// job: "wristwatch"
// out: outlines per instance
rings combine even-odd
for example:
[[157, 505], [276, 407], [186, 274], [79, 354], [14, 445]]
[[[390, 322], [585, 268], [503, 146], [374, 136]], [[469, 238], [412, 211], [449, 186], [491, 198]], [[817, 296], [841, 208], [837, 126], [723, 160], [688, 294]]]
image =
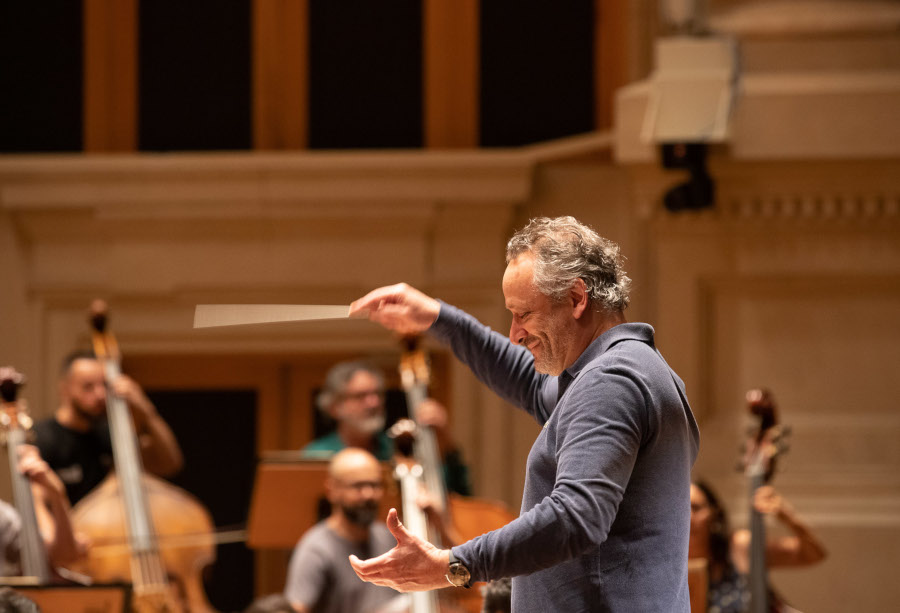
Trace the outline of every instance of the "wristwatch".
[[451, 550], [449, 554], [449, 572], [445, 576], [449, 583], [456, 587], [463, 587], [467, 588], [471, 587], [470, 581], [471, 579], [471, 574], [467, 567], [460, 561], [456, 558]]

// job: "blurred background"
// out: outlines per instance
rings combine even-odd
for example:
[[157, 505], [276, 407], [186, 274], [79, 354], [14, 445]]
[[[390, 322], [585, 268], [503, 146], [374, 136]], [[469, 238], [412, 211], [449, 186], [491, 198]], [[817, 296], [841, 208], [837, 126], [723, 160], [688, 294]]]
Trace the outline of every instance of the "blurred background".
[[[400, 348], [396, 337], [359, 321], [192, 330], [193, 306], [203, 303], [346, 304], [378, 285], [404, 281], [469, 311], [501, 332], [509, 328], [500, 288], [506, 238], [533, 216], [573, 215], [621, 245], [635, 289], [628, 319], [653, 324], [661, 352], [684, 379], [703, 437], [696, 473], [720, 488], [737, 526], [747, 522], [745, 484], [734, 468], [745, 433], [744, 392], [754, 386], [771, 388], [793, 433], [791, 451], [780, 463], [776, 483], [828, 546], [830, 558], [812, 569], [774, 572], [774, 583], [802, 611], [884, 610], [900, 599], [893, 566], [900, 555], [900, 118], [900, 2], [864, 0], [551, 1], [403, 0], [384, 2], [309, 0], [50, 0], [1, 4], [0, 27], [0, 365], [12, 364], [30, 378], [24, 393], [35, 418], [53, 414], [59, 361], [72, 349], [90, 345], [85, 313], [91, 298], [106, 298], [127, 371], [147, 389], [185, 448], [186, 468], [175, 481], [205, 501], [219, 526], [246, 522], [256, 459], [267, 451], [299, 448], [315, 436], [314, 392], [336, 359], [364, 356], [394, 372]], [[538, 426], [507, 408], [437, 345], [434, 352], [434, 395], [447, 404], [478, 495], [519, 506], [526, 457]], [[239, 543], [220, 546], [209, 597], [220, 610], [237, 610], [256, 596], [281, 589], [287, 552], [251, 549]], [[8, 470], [0, 470], [0, 498], [9, 499]]]

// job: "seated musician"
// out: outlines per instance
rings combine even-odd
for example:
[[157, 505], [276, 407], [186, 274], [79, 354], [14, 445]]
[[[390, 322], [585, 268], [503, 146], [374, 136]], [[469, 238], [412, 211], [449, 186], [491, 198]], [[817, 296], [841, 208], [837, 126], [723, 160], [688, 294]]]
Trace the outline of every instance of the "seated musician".
[[[76, 352], [64, 359], [59, 387], [61, 403], [53, 417], [35, 424], [36, 444], [45, 460], [65, 484], [70, 503], [74, 505], [105, 478], [113, 464], [109, 425], [106, 419], [106, 384], [103, 366], [91, 352]], [[123, 374], [111, 384], [115, 392], [125, 400], [130, 408], [140, 443], [143, 468], [149, 472], [162, 477], [170, 476], [180, 470], [183, 464], [183, 456], [174, 435], [137, 382]]]
[[[16, 469], [26, 476], [32, 484], [34, 507], [38, 528], [46, 548], [48, 560], [52, 568], [62, 566], [80, 557], [84, 550], [83, 544], [77, 541], [73, 532], [69, 515], [70, 508], [62, 482], [41, 457], [37, 449], [30, 445], [23, 445], [19, 448], [20, 456]], [[0, 576], [14, 576], [20, 574], [19, 561], [19, 536], [21, 529], [21, 521], [18, 511], [8, 503], [0, 501], [0, 572]]]
[[[691, 487], [691, 519], [689, 549], [689, 558], [707, 560], [708, 576], [707, 609], [710, 613], [744, 613], [747, 609], [750, 598], [747, 576], [750, 569], [750, 555], [751, 535], [749, 530], [743, 529], [730, 532], [725, 510], [711, 488], [702, 482], [692, 482]], [[822, 561], [827, 555], [824, 546], [782, 497], [770, 486], [762, 486], [756, 492], [753, 503], [757, 511], [775, 517], [793, 533], [788, 536], [766, 539], [766, 567], [808, 566]]]
[[[335, 431], [309, 443], [302, 451], [307, 457], [328, 457], [335, 452], [350, 446], [365, 448], [381, 461], [391, 460], [394, 455], [394, 443], [385, 432], [384, 375], [377, 369], [363, 362], [341, 362], [332, 367], [327, 374], [323, 388], [316, 400], [318, 408], [331, 417], [337, 423]], [[447, 490], [464, 495], [470, 495], [468, 471], [447, 426], [447, 413], [443, 406], [433, 399], [428, 399], [417, 408], [416, 418], [418, 423], [433, 428], [442, 456]]]
[[378, 517], [379, 504], [383, 494], [383, 478], [381, 465], [372, 454], [360, 448], [349, 447], [333, 455], [330, 461], [326, 489], [332, 508], [331, 514], [306, 532], [294, 549], [289, 565], [284, 594], [297, 613], [340, 613], [406, 610], [405, 598], [394, 590], [364, 582], [356, 575], [347, 558], [352, 554], [365, 559], [382, 554], [396, 545], [396, 541]]

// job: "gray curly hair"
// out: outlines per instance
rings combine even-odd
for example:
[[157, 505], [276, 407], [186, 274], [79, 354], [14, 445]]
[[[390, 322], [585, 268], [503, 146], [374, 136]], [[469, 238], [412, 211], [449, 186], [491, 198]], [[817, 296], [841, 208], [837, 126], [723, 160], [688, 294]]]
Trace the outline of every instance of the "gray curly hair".
[[534, 257], [533, 282], [538, 291], [554, 300], [563, 300], [575, 279], [583, 279], [594, 309], [601, 311], [621, 311], [628, 307], [631, 280], [625, 273], [622, 265], [623, 259], [617, 244], [600, 236], [592, 229], [570, 216], [551, 218], [544, 217], [532, 219], [525, 227], [515, 233], [507, 244], [506, 260], [508, 264], [524, 253], [531, 252]]
[[376, 378], [380, 387], [384, 389], [384, 376], [380, 369], [365, 361], [349, 361], [336, 364], [327, 372], [323, 386], [316, 397], [315, 403], [318, 409], [327, 414], [344, 392], [344, 388], [358, 371], [366, 371]]

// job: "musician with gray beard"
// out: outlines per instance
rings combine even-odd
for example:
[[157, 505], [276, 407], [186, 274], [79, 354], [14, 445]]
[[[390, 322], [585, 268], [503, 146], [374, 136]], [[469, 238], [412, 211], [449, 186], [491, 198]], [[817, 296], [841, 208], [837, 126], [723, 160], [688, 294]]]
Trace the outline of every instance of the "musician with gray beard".
[[375, 522], [383, 492], [382, 468], [375, 457], [364, 449], [350, 447], [335, 454], [330, 462], [326, 490], [332, 509], [330, 516], [307, 531], [295, 547], [290, 561], [284, 594], [297, 613], [364, 613], [406, 609], [406, 597], [391, 589], [366, 583], [359, 579], [347, 560], [351, 554], [363, 559], [383, 554], [397, 543], [382, 522]]
[[[337, 363], [327, 373], [323, 387], [316, 399], [317, 407], [337, 424], [334, 431], [314, 440], [302, 449], [303, 456], [310, 459], [322, 458], [327, 459], [337, 452], [348, 447], [357, 447], [370, 451], [380, 462], [394, 459], [395, 449], [394, 442], [384, 431], [386, 423], [384, 377], [380, 370], [362, 360]], [[433, 399], [427, 399], [416, 408], [416, 423], [433, 428], [441, 454], [447, 490], [463, 495], [470, 495], [470, 489], [467, 466], [463, 463], [461, 454], [449, 431], [447, 413], [443, 406]]]

